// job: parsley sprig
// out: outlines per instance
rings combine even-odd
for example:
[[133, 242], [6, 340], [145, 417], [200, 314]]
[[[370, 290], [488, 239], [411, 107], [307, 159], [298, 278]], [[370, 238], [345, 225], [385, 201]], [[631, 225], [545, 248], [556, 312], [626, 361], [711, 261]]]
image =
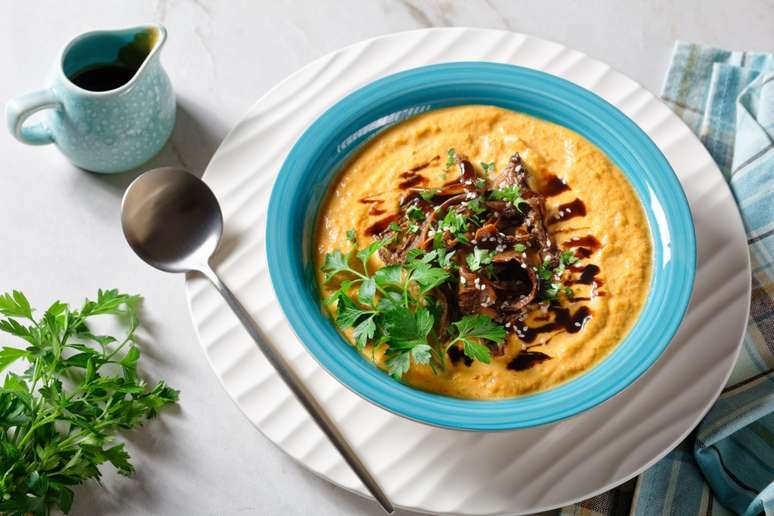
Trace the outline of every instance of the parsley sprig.
[[[17, 291], [0, 296], [0, 330], [26, 341], [26, 347], [3, 347], [0, 351], [0, 371], [19, 360], [30, 364], [22, 374], [7, 372], [0, 390], [0, 513], [47, 515], [55, 506], [67, 514], [75, 496], [71, 487], [91, 479], [100, 480], [100, 465], [109, 461], [123, 476], [133, 474], [133, 468], [123, 443], [116, 444], [115, 436], [118, 431], [138, 427], [157, 414], [163, 406], [177, 401], [179, 392], [160, 382], [151, 388], [138, 376], [137, 364], [141, 354], [134, 334], [138, 326], [137, 307], [140, 297], [109, 291], [99, 291], [96, 301], [87, 300], [79, 310], [57, 300], [37, 319], [25, 295]], [[123, 338], [94, 334], [87, 323], [93, 318], [107, 314], [114, 315], [127, 322], [128, 328]]]
[[491, 362], [491, 355], [488, 347], [480, 342], [481, 339], [492, 341], [499, 346], [504, 342], [506, 336], [506, 332], [505, 328], [493, 322], [490, 318], [483, 315], [469, 315], [452, 324], [458, 329], [458, 335], [447, 344], [447, 349], [452, 346], [458, 343], [463, 343], [463, 351], [468, 357], [482, 362], [487, 364]]
[[478, 339], [488, 339], [500, 344], [504, 341], [505, 330], [486, 316], [467, 316], [453, 324], [450, 339], [447, 344], [442, 343], [436, 323], [440, 314], [438, 302], [432, 294], [434, 289], [452, 279], [445, 267], [450, 269], [453, 252], [439, 249], [428, 252], [418, 249], [410, 250], [403, 264], [389, 265], [372, 271], [368, 263], [372, 255], [389, 242], [385, 240], [374, 242], [359, 250], [354, 244], [346, 254], [336, 250], [326, 255], [322, 267], [325, 284], [338, 280], [338, 288], [327, 298], [326, 303], [336, 304], [335, 323], [340, 330], [351, 329], [356, 347], [362, 352], [370, 342], [372, 353], [384, 346], [388, 374], [399, 380], [409, 369], [412, 363], [428, 365], [435, 371], [446, 369], [446, 352], [451, 344], [462, 342], [464, 351], [471, 359], [489, 362], [491, 358], [487, 347], [480, 343]]

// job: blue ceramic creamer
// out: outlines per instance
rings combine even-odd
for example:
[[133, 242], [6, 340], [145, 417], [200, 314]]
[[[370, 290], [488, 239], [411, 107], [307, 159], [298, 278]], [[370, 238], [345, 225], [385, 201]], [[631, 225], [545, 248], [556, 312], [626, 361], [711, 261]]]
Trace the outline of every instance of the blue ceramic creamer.
[[[54, 143], [75, 165], [90, 171], [105, 173], [122, 172], [139, 166], [158, 153], [170, 135], [175, 122], [175, 98], [171, 83], [160, 63], [159, 55], [166, 39], [166, 29], [160, 25], [149, 25], [119, 30], [87, 32], [75, 38], [64, 49], [50, 76], [45, 89], [14, 98], [7, 104], [6, 113], [9, 130], [21, 142], [33, 145]], [[45, 111], [41, 123], [25, 124], [26, 118], [39, 111]]]

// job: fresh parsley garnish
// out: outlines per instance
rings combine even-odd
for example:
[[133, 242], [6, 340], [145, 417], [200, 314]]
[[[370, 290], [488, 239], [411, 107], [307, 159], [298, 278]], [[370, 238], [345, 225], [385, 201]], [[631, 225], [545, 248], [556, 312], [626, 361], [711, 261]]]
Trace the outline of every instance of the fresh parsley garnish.
[[521, 191], [518, 185], [505, 185], [491, 192], [490, 199], [495, 200], [502, 200], [511, 203], [517, 210], [522, 211], [521, 205], [528, 205], [527, 201], [522, 198]]
[[539, 266], [536, 273], [541, 282], [540, 294], [542, 300], [551, 301], [558, 299], [560, 293], [564, 293], [569, 299], [575, 295], [571, 288], [562, 286], [560, 279], [569, 266], [573, 265], [579, 261], [572, 250], [567, 250], [560, 253], [558, 264], [551, 268], [551, 260], [546, 258], [543, 264]]
[[419, 221], [423, 220], [426, 216], [424, 212], [416, 205], [410, 205], [406, 212], [406, 216], [411, 220]]
[[523, 252], [526, 250], [526, 246], [525, 245], [521, 243], [518, 243], [514, 245], [514, 251], [518, 252], [519, 253]]
[[483, 162], [479, 162], [482, 168], [483, 174], [486, 178], [488, 175], [490, 171], [494, 172], [495, 168], [494, 162], [487, 163]]
[[445, 231], [451, 233], [459, 242], [467, 244], [469, 240], [465, 234], [469, 229], [468, 219], [461, 213], [455, 210], [449, 210], [439, 224], [437, 231], [443, 232]]
[[506, 331], [504, 327], [495, 323], [491, 318], [483, 315], [468, 315], [453, 324], [459, 334], [447, 344], [447, 349], [453, 345], [459, 343], [463, 343], [463, 351], [469, 358], [486, 363], [491, 363], [491, 354], [487, 346], [481, 343], [480, 340], [488, 340], [493, 342], [499, 346], [503, 344], [506, 336]]
[[352, 229], [347, 230], [346, 235], [346, 239], [351, 242], [353, 243], [357, 243], [357, 238], [355, 230], [351, 228]]
[[424, 190], [420, 192], [420, 197], [426, 201], [430, 201], [435, 196], [439, 189], [433, 188], [425, 190]]
[[488, 250], [475, 247], [472, 253], [465, 256], [468, 267], [471, 271], [478, 271], [481, 267], [492, 263], [494, 253]]
[[[0, 390], [0, 470], [0, 513], [46, 515], [55, 507], [68, 514], [74, 498], [72, 487], [91, 479], [100, 481], [100, 465], [110, 462], [120, 474], [130, 476], [134, 470], [123, 443], [116, 443], [116, 436], [120, 431], [136, 428], [157, 415], [161, 408], [178, 400], [178, 392], [161, 382], [150, 387], [138, 374], [137, 365], [141, 355], [135, 332], [139, 324], [137, 312], [140, 297], [120, 293], [116, 290], [99, 291], [95, 301], [87, 300], [79, 310], [57, 300], [37, 319], [25, 295], [17, 291], [0, 296], [0, 330], [26, 341], [26, 347], [3, 347], [0, 351], [0, 371], [18, 361], [28, 362], [28, 367], [21, 374], [7, 372]], [[94, 333], [89, 324], [96, 316], [112, 315], [127, 323], [126, 333], [119, 338]]]
[[452, 167], [455, 163], [456, 161], [456, 150], [453, 148], [449, 148], [447, 151], [447, 157], [446, 168], [448, 169]]
[[[335, 325], [343, 331], [350, 328], [357, 347], [362, 351], [370, 343], [375, 347], [385, 346], [386, 366], [390, 375], [398, 379], [407, 371], [411, 363], [428, 364], [435, 368], [444, 366], [444, 358], [437, 346], [433, 328], [436, 322], [435, 301], [428, 293], [450, 279], [449, 272], [435, 265], [439, 255], [435, 250], [427, 253], [420, 249], [413, 249], [407, 255], [405, 264], [385, 266], [371, 273], [368, 266], [368, 259], [387, 241], [375, 241], [365, 248], [351, 251], [346, 256], [338, 250], [327, 254], [322, 267], [325, 283], [339, 279], [339, 288], [326, 300], [330, 303], [336, 303]], [[352, 264], [353, 255], [359, 259], [359, 265]]]

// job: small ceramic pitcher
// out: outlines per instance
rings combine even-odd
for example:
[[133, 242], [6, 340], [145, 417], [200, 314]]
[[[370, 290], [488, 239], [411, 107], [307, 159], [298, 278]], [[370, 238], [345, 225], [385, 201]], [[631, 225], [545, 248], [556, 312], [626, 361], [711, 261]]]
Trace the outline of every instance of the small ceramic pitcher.
[[[171, 133], [175, 119], [175, 97], [169, 78], [160, 64], [159, 55], [166, 38], [166, 29], [160, 25], [150, 25], [120, 30], [87, 32], [73, 39], [64, 49], [44, 89], [14, 98], [7, 105], [6, 113], [9, 130], [19, 141], [32, 145], [55, 144], [76, 165], [91, 172], [116, 173], [137, 167], [151, 158], [161, 149]], [[40, 123], [24, 124], [28, 117], [41, 110], [46, 110]]]

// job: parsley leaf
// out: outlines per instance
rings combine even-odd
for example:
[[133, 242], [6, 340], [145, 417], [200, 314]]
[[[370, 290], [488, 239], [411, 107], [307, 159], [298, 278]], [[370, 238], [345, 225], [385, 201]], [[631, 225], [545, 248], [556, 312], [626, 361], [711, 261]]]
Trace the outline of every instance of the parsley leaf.
[[520, 189], [518, 185], [505, 185], [491, 192], [490, 197], [493, 200], [502, 200], [511, 203], [518, 210], [522, 212], [521, 205], [528, 204], [527, 201], [522, 198]]
[[420, 194], [421, 198], [425, 200], [425, 201], [429, 201], [435, 196], [439, 189], [433, 188], [430, 189], [421, 191]]
[[370, 340], [374, 338], [376, 330], [376, 325], [374, 319], [376, 314], [373, 314], [364, 319], [354, 327], [353, 334], [358, 349], [362, 351]]
[[491, 363], [491, 354], [488, 348], [484, 345], [473, 341], [469, 339], [463, 339], [463, 352], [470, 358], [487, 364]]
[[523, 252], [526, 250], [526, 246], [525, 245], [521, 243], [518, 243], [514, 245], [514, 251], [518, 252], [519, 253]]
[[505, 328], [497, 324], [489, 317], [482, 315], [468, 315], [453, 324], [459, 332], [459, 338], [466, 337], [476, 337], [486, 339], [494, 342], [499, 345], [504, 341], [506, 334]]
[[388, 374], [398, 381], [410, 368], [410, 351], [404, 351], [396, 353], [387, 360], [386, 365], [388, 368]]
[[341, 251], [337, 250], [326, 254], [324, 258], [324, 262], [321, 269], [324, 273], [324, 282], [327, 283], [339, 273], [352, 271], [349, 266], [349, 261], [351, 254], [344, 255]]
[[456, 158], [456, 152], [454, 148], [449, 148], [447, 151], [447, 158], [446, 167], [447, 169], [451, 167], [455, 164]]
[[364, 310], [358, 307], [352, 299], [352, 298], [345, 294], [341, 294], [338, 299], [337, 308], [337, 312], [335, 322], [338, 327], [342, 329], [353, 327], [362, 316], [371, 314], [374, 311]]
[[352, 228], [346, 231], [346, 239], [352, 243], [356, 243], [357, 241], [357, 237], [354, 229]]
[[403, 307], [394, 307], [383, 313], [385, 333], [388, 337], [392, 347], [399, 349], [403, 349], [410, 348], [418, 344], [425, 344], [427, 340], [427, 336], [432, 329], [434, 318], [426, 308], [420, 308], [413, 312], [407, 308]]
[[410, 276], [411, 280], [416, 282], [420, 285], [422, 293], [425, 293], [440, 285], [448, 280], [450, 276], [448, 272], [441, 268], [433, 267], [425, 263], [419, 263], [414, 269]]
[[492, 263], [493, 253], [488, 250], [475, 247], [472, 254], [468, 254], [465, 258], [469, 269], [474, 272], [479, 270], [482, 266], [487, 265]]
[[377, 270], [374, 274], [374, 278], [377, 284], [382, 287], [397, 286], [402, 286], [403, 282], [403, 275], [402, 268], [398, 265], [389, 265]]
[[420, 221], [425, 219], [426, 215], [419, 207], [415, 205], [411, 205], [406, 212], [406, 216], [411, 220]]
[[489, 340], [500, 346], [504, 341], [506, 336], [506, 332], [504, 327], [497, 324], [489, 317], [482, 315], [467, 315], [452, 325], [458, 330], [458, 335], [447, 345], [447, 349], [457, 343], [463, 343], [463, 351], [469, 358], [486, 363], [491, 363], [491, 354], [486, 346], [480, 343], [477, 339], [482, 339]]
[[364, 268], [367, 268], [367, 263], [371, 256], [378, 250], [386, 244], [387, 240], [378, 240], [373, 242], [363, 249], [359, 250], [356, 254], [357, 258], [362, 262]]

